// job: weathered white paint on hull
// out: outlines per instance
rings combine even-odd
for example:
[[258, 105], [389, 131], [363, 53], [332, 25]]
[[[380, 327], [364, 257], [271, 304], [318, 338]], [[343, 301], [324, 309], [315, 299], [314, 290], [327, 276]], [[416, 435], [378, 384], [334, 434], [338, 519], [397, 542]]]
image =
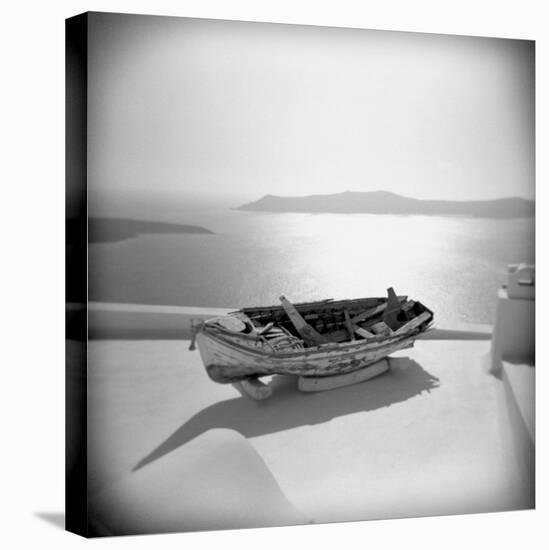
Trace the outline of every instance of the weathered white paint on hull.
[[201, 357], [210, 378], [217, 382], [230, 383], [254, 376], [264, 376], [274, 374], [288, 374], [302, 376], [328, 376], [352, 372], [377, 362], [398, 350], [413, 346], [415, 336], [403, 338], [390, 338], [371, 343], [356, 341], [343, 344], [331, 344], [285, 353], [271, 354], [259, 349], [253, 349], [201, 331], [196, 338]]
[[311, 392], [326, 391], [360, 383], [375, 377], [389, 370], [389, 363], [387, 359], [384, 359], [367, 367], [348, 373], [338, 375], [319, 377], [309, 377], [301, 376], [298, 380], [298, 389], [303, 392]]

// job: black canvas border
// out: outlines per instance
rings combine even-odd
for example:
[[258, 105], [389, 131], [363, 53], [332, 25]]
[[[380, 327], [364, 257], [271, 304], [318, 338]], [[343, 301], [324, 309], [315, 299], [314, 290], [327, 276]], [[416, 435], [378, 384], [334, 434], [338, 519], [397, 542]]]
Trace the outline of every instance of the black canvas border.
[[65, 244], [66, 256], [65, 277], [66, 326], [65, 395], [65, 529], [83, 536], [88, 536], [87, 491], [87, 268], [87, 101], [88, 41], [88, 14], [84, 13], [65, 20], [65, 100], [65, 182], [66, 196], [65, 211], [66, 225]]

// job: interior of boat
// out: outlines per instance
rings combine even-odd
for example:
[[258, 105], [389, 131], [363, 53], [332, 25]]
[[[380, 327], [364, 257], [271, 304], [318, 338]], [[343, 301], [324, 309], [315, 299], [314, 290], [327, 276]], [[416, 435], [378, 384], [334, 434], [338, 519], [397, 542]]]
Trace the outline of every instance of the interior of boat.
[[293, 304], [282, 295], [280, 305], [262, 307], [244, 308], [233, 314], [245, 324], [239, 332], [258, 334], [281, 349], [285, 347], [295, 347], [298, 340], [305, 347], [317, 346], [321, 344], [333, 342], [337, 343], [390, 336], [410, 330], [423, 331], [432, 321], [433, 313], [421, 303], [413, 300], [408, 300], [406, 296], [397, 296], [392, 288], [388, 288], [388, 298], [366, 298], [350, 300], [326, 300]]

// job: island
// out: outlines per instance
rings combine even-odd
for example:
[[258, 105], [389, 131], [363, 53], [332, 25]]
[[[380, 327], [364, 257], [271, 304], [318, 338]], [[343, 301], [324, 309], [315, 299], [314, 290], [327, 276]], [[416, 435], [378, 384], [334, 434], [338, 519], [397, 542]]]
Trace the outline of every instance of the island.
[[[213, 232], [203, 227], [198, 226], [174, 223], [169, 223], [121, 218], [90, 217], [87, 224], [88, 244], [103, 243], [112, 243], [122, 241], [146, 234], [213, 234]], [[82, 229], [81, 225], [85, 223], [85, 218], [83, 219], [68, 219], [66, 223], [67, 243], [71, 244], [71, 235], [79, 234]]]
[[457, 215], [473, 217], [498, 218], [514, 218], [533, 217], [535, 213], [535, 201], [516, 197], [487, 200], [463, 201], [439, 200], [424, 200], [411, 198], [386, 191], [360, 192], [348, 191], [334, 194], [288, 197], [267, 195], [256, 201], [240, 206], [236, 210], [274, 212], [317, 213], [358, 213], [381, 214], [414, 215]]

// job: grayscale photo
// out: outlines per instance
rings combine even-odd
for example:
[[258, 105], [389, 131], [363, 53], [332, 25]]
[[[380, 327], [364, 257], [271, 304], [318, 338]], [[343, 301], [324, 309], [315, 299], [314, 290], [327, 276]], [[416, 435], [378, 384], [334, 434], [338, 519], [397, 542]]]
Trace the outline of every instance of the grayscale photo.
[[90, 12], [67, 21], [67, 529], [92, 537], [297, 525], [521, 510], [535, 507], [535, 415], [535, 43], [529, 40]]

